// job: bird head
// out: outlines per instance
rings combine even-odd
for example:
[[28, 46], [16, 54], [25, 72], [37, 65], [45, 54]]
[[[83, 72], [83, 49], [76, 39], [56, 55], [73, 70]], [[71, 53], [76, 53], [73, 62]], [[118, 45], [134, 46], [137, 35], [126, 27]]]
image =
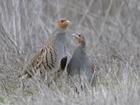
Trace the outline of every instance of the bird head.
[[66, 30], [67, 27], [70, 22], [70, 21], [65, 18], [61, 18], [58, 22], [58, 28], [62, 30]]
[[83, 35], [79, 33], [74, 33], [76, 34], [71, 34], [77, 39], [78, 43], [85, 43], [85, 39]]

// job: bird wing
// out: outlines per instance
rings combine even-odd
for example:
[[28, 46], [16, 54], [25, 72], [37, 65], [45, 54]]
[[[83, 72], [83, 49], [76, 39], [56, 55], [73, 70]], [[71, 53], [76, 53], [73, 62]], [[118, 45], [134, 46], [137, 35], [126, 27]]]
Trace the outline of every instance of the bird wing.
[[39, 55], [36, 61], [36, 64], [35, 64], [37, 68], [39, 67], [40, 69], [40, 66], [43, 66], [45, 69], [46, 70], [48, 71], [53, 69], [56, 65], [57, 61], [57, 55], [56, 50], [52, 45], [48, 43], [47, 45], [42, 48], [40, 52], [41, 52], [40, 57]]
[[30, 59], [25, 67], [25, 69], [20, 73], [18, 77], [20, 77], [26, 74], [28, 74], [31, 78], [32, 69], [35, 70], [34, 72], [37, 72], [35, 71], [37, 70], [41, 70], [42, 68], [42, 66], [45, 70], [49, 71], [50, 70], [51, 72], [56, 65], [57, 61], [57, 57], [56, 50], [53, 46], [48, 43], [48, 44], [44, 46]]

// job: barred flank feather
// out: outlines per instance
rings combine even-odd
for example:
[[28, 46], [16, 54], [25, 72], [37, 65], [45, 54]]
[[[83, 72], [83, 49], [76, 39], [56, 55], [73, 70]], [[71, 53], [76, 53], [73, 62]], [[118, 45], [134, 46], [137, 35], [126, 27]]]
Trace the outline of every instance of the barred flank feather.
[[[51, 38], [50, 36], [47, 42], [32, 58], [32, 59], [29, 60], [24, 70], [20, 73], [18, 77], [20, 77], [26, 74], [29, 76], [27, 77], [32, 77], [34, 74], [35, 73], [39, 70], [41, 75], [45, 71], [49, 73], [50, 72], [54, 72], [54, 74], [61, 68], [60, 65], [61, 67], [61, 62], [60, 62], [63, 57], [66, 57], [65, 44], [65, 31], [69, 22], [67, 19], [63, 18], [58, 21], [57, 29], [52, 33]], [[64, 68], [66, 64], [65, 64], [63, 68], [64, 70]], [[60, 53], [62, 54], [59, 54]]]

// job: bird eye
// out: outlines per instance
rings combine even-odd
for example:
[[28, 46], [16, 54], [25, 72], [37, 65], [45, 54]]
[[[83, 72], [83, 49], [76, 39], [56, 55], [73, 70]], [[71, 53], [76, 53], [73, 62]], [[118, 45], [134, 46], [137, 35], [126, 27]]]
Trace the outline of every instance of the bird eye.
[[81, 35], [78, 36], [81, 37]]
[[61, 20], [61, 23], [65, 22], [63, 21], [65, 20]]

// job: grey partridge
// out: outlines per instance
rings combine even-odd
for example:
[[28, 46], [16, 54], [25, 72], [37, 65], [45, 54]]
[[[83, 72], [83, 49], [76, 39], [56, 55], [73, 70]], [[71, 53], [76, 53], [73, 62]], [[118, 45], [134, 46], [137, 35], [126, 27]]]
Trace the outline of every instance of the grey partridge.
[[[71, 59], [70, 60], [69, 64], [68, 62], [67, 70], [68, 76], [72, 78], [76, 75], [78, 76], [79, 79], [80, 77], [80, 81], [82, 80], [81, 77], [84, 78], [86, 78], [86, 82], [91, 83], [89, 84], [93, 85], [95, 77], [95, 67], [91, 61], [88, 57], [85, 51], [86, 47], [86, 44], [84, 36], [79, 33], [75, 33], [77, 34], [73, 34], [77, 40], [78, 41], [78, 45], [73, 54]], [[74, 81], [75, 83], [75, 80]]]
[[[47, 75], [52, 76], [50, 75], [57, 73], [55, 72], [63, 71], [65, 68], [67, 60], [66, 51], [66, 31], [67, 27], [70, 22], [65, 18], [61, 18], [57, 23], [57, 25], [53, 32], [52, 33], [43, 47], [30, 59], [25, 67], [25, 69], [17, 76], [20, 77], [26, 74], [27, 74], [28, 77], [32, 77], [38, 70], [40, 73], [43, 77], [47, 71]], [[45, 79], [44, 77], [42, 78]], [[48, 76], [47, 78], [49, 78]]]

